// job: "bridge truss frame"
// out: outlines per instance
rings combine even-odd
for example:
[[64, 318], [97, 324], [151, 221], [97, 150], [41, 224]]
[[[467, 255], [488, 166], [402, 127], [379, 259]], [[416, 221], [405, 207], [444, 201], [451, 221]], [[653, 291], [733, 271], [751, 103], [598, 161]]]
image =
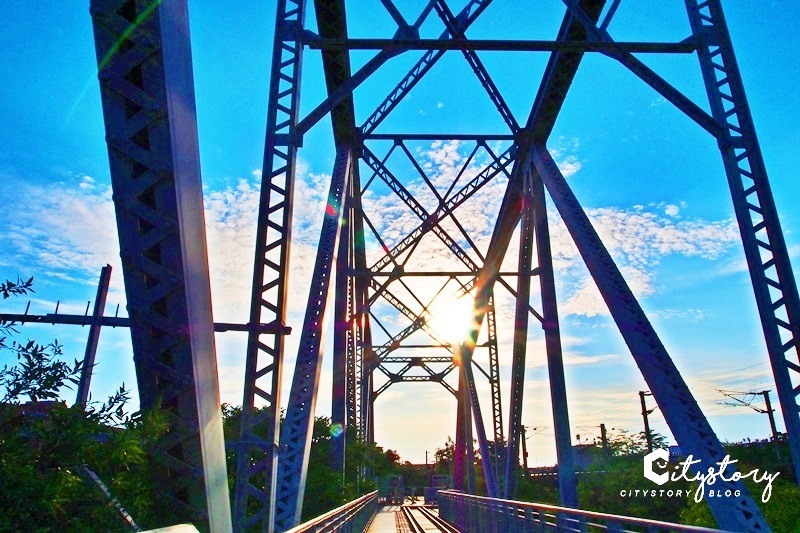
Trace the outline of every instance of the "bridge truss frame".
[[[545, 331], [563, 505], [577, 505], [544, 189], [564, 221], [669, 426], [680, 445], [711, 465], [723, 458], [724, 450], [545, 146], [584, 53], [598, 52], [618, 61], [712, 135], [720, 148], [746, 255], [795, 466], [800, 468], [800, 418], [796, 389], [800, 301], [720, 0], [684, 0], [693, 34], [678, 43], [627, 43], [614, 41], [607, 29], [620, 0], [561, 0], [567, 10], [555, 41], [469, 40], [467, 28], [488, 8], [491, 0], [471, 0], [455, 15], [444, 0], [430, 0], [415, 21], [407, 22], [391, 0], [380, 0], [398, 26], [392, 39], [349, 39], [344, 0], [314, 0], [318, 32], [305, 28], [305, 0], [278, 0], [254, 273], [233, 518], [236, 529], [286, 530], [299, 521], [324, 347], [325, 312], [330, 295], [335, 295], [333, 421], [345, 430], [335, 444], [334, 464], [342, 465], [348, 433], [373, 441], [374, 398], [394, 382], [427, 380], [441, 383], [457, 397], [456, 485], [463, 486], [473, 428], [478, 439], [489, 497], [511, 494], [521, 429], [522, 390], [528, 321], [532, 314]], [[183, 482], [162, 489], [201, 515], [222, 505], [221, 493], [208, 489], [220, 473], [218, 394], [205, 246], [193, 108], [174, 107], [176, 95], [193, 100], [185, 1], [92, 0], [98, 60], [134, 350], [143, 406], [161, 404], [175, 419], [163, 457], [166, 467]], [[279, 420], [286, 323], [288, 268], [297, 152], [308, 129], [330, 114], [337, 154], [284, 423]], [[374, 130], [449, 49], [463, 54], [509, 130], [496, 135], [449, 132], [432, 136], [409, 133], [379, 134]], [[425, 208], [394, 174], [375, 144], [389, 142], [392, 150], [408, 153], [407, 141], [458, 138], [490, 153], [489, 164], [469, 182], [440, 196], [436, 209]], [[475, 300], [469, 340], [456, 346], [439, 336], [430, 322], [429, 302], [419, 301], [405, 283], [404, 261], [427, 233], [437, 236], [465, 270], [439, 274]], [[549, 51], [549, 62], [525, 125], [519, 125], [478, 55], [483, 50]], [[421, 223], [374, 264], [368, 265], [363, 236], [367, 228], [384, 244], [365, 212], [363, 194], [377, 180], [397, 195]], [[509, 181], [486, 253], [459, 244], [470, 236], [464, 231], [455, 239], [442, 221], [458, 221], [454, 211], [488, 182], [499, 179]], [[516, 296], [518, 326], [514, 340], [508, 433], [503, 431], [493, 287], [499, 283]], [[697, 53], [712, 113], [705, 111], [636, 58], [635, 53]], [[356, 122], [352, 92], [394, 56], [414, 50], [425, 51], [420, 60], [360, 127]], [[768, 529], [742, 482], [729, 482], [741, 498], [709, 500], [713, 514], [723, 529]], [[328, 97], [303, 118], [299, 112], [303, 49], [321, 49]], [[396, 309], [411, 325], [381, 345], [372, 344], [379, 321], [371, 310], [379, 299]], [[452, 356], [401, 357], [391, 354], [418, 330], [426, 333]], [[514, 232], [521, 222], [517, 286], [511, 287], [499, 271]], [[488, 378], [492, 428], [486, 429], [474, 369]], [[419, 39], [419, 26], [430, 16], [437, 16], [446, 28], [439, 39]], [[349, 50], [377, 51], [359, 70], [351, 72]], [[542, 312], [529, 305], [530, 282], [539, 276]], [[488, 142], [505, 141], [510, 149], [495, 155]], [[488, 364], [479, 364], [474, 358], [476, 347], [488, 351]], [[411, 379], [410, 367], [422, 368], [428, 375]], [[444, 380], [453, 371], [459, 376], [457, 389]], [[486, 343], [477, 344], [484, 320], [487, 325]], [[389, 380], [376, 389], [376, 370]], [[167, 348], [180, 357], [165, 357]]]

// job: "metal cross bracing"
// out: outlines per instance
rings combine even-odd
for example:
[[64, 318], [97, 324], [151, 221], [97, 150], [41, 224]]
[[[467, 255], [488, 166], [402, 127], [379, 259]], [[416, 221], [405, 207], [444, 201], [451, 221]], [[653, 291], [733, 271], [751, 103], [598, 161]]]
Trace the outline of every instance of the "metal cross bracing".
[[[256, 241], [250, 316], [250, 323], [270, 322], [282, 327], [286, 319], [287, 273], [291, 230], [292, 202], [297, 149], [301, 141], [295, 135], [299, 100], [299, 87], [303, 46], [299, 39], [299, 31], [304, 24], [305, 10], [303, 0], [278, 0], [272, 61], [273, 68], [269, 90], [269, 103]], [[249, 332], [245, 366], [245, 377], [241, 427], [237, 453], [237, 474], [233, 508], [234, 527], [239, 530], [255, 527], [272, 532], [275, 509], [275, 488], [277, 472], [277, 450], [279, 434], [279, 403], [281, 388], [281, 371], [285, 330], [265, 334], [257, 331]], [[258, 411], [259, 404], [266, 407]]]
[[701, 43], [698, 53], [713, 116], [722, 129], [717, 138], [723, 160], [757, 303], [781, 406], [795, 473], [795, 479], [800, 480], [800, 408], [798, 404], [800, 366], [798, 362], [800, 326], [800, 300], [758, 141], [721, 5], [719, 1], [700, 2], [687, 0], [686, 5], [693, 31]]
[[159, 439], [152, 454], [152, 470], [157, 491], [156, 510], [165, 525], [179, 521], [191, 521], [215, 531], [231, 530], [231, 522], [212, 316], [188, 23], [185, 1], [150, 2], [94, 0], [91, 7], [111, 177], [141, 408], [156, 408], [165, 414], [170, 430]]
[[[491, 1], [468, 1], [457, 14], [445, 0], [430, 1], [412, 20], [390, 0], [384, 0], [374, 8], [385, 9], [397, 26], [393, 37], [349, 38], [344, 1], [315, 1], [318, 32], [302, 27], [302, 2], [284, 24], [285, 4], [280, 4], [276, 40], [282, 51], [273, 68], [273, 84], [284, 89], [272, 94], [270, 105], [286, 115], [281, 132], [268, 130], [267, 150], [281, 142], [295, 150], [306, 132], [330, 112], [337, 149], [350, 148], [354, 162], [344, 197], [344, 222], [335, 268], [333, 419], [344, 435], [336, 443], [334, 465], [342, 469], [347, 436], [374, 439], [375, 399], [393, 384], [412, 381], [437, 381], [458, 398], [457, 479], [466, 473], [466, 435], [477, 432], [489, 494], [511, 494], [520, 433], [528, 316], [534, 315], [544, 329], [564, 504], [575, 506], [577, 499], [571, 463], [569, 425], [545, 198], [545, 184], [589, 264], [604, 265], [601, 284], [613, 316], [633, 315], [623, 319], [646, 324], [646, 318], [627, 300], [625, 284], [576, 206], [571, 204], [545, 146], [584, 53], [599, 52], [621, 63], [719, 140], [728, 171], [741, 181], [758, 171], [755, 137], [746, 117], [746, 106], [718, 2], [687, 4], [694, 34], [676, 43], [615, 42], [607, 31], [620, 1], [564, 0], [565, 16], [554, 41], [469, 40], [469, 27], [490, 8]], [[432, 134], [377, 131], [388, 117], [449, 49], [462, 54], [506, 128], [491, 134], [460, 131]], [[763, 284], [785, 293], [768, 300], [778, 334], [779, 358], [770, 351], [776, 373], [794, 371], [784, 352], [796, 348], [790, 335], [796, 295], [790, 294], [794, 278], [781, 273], [787, 267], [770, 201], [757, 181], [742, 188], [744, 200], [736, 215], [760, 215], [749, 223], [755, 233], [766, 230], [771, 240], [752, 238], [753, 245], [781, 257], [760, 262], [761, 271], [776, 271]], [[654, 356], [641, 356], [642, 344], [658, 346], [656, 335], [644, 342], [641, 332], [622, 331], [648, 383], [656, 374], [673, 392], [653, 393], [681, 445], [704, 450], [710, 460], [722, 450], [665, 351], [656, 371], [648, 366]], [[520, 126], [479, 54], [487, 50], [547, 51], [551, 55], [525, 125]], [[712, 103], [710, 114], [635, 57], [636, 52], [698, 54]], [[297, 515], [302, 494], [302, 458], [307, 452], [307, 427], [290, 429], [279, 450], [287, 469], [279, 476], [277, 528], [287, 527]], [[394, 57], [419, 49], [425, 52], [359, 127], [353, 97], [361, 85]], [[507, 436], [501, 406], [496, 306], [498, 288], [515, 302], [516, 323]], [[296, 101], [291, 107], [281, 103], [299, 95], [299, 58], [304, 46], [322, 51], [328, 96], [304, 117], [298, 117]], [[478, 241], [459, 215], [489, 185], [509, 183], [501, 208], [492, 218], [494, 229], [490, 243]], [[417, 158], [424, 143], [457, 139], [468, 156], [446, 184]], [[461, 298], [475, 300], [471, 333], [464, 345], [447, 338], [435, 318], [449, 302]], [[308, 421], [308, 406], [314, 403], [321, 353], [317, 344], [311, 352], [300, 351], [313, 365], [296, 370], [295, 381], [303, 397], [290, 396], [287, 413], [298, 409]], [[713, 510], [719, 522], [729, 527], [764, 527], [760, 514], [746, 495], [735, 502], [720, 500]], [[403, 231], [388, 232], [384, 213], [373, 211], [376, 197], [392, 195], [405, 207]], [[287, 178], [283, 191], [291, 191], [294, 161], [286, 157], [279, 166], [265, 164], [266, 184]], [[484, 425], [477, 375], [487, 377], [492, 413], [492, 433]], [[521, 233], [516, 271], [501, 272], [514, 231]], [[353, 73], [348, 59], [353, 50], [375, 50], [376, 54]], [[437, 38], [422, 37], [422, 27], [437, 16], [443, 30]], [[540, 312], [528, 302], [532, 277], [539, 276]], [[449, 258], [434, 269], [424, 260], [434, 247]], [[268, 223], [262, 231], [283, 231], [280, 249], [289, 247], [288, 221], [281, 227]], [[321, 338], [319, 320], [306, 318], [303, 334]], [[317, 258], [333, 270], [329, 251]], [[458, 369], [458, 384], [447, 380]], [[268, 211], [275, 202], [265, 201], [261, 209]], [[765, 256], [748, 252], [752, 262]], [[310, 300], [319, 306], [318, 291]], [[420, 221], [409, 225], [409, 215]]]
[[[235, 529], [285, 530], [299, 520], [323, 355], [326, 305], [332, 298], [334, 367], [333, 422], [343, 431], [334, 440], [334, 467], [342, 469], [348, 439], [374, 440], [375, 401], [392, 383], [434, 381], [457, 397], [455, 483], [473, 490], [471, 435], [476, 434], [489, 496], [512, 495], [521, 427], [528, 324], [532, 315], [544, 330], [563, 504], [577, 506], [545, 190], [567, 226], [678, 443], [709, 463], [719, 460], [724, 450], [545, 146], [585, 53], [600, 53], [620, 63], [715, 137], [720, 147], [747, 258], [795, 465], [800, 467], [800, 418], [796, 400], [798, 294], [719, 0], [685, 0], [692, 34], [676, 43], [615, 42], [608, 31], [620, 0], [562, 0], [565, 14], [553, 41], [470, 40], [470, 29], [478, 19], [491, 16], [491, 0], [462, 1], [460, 11], [444, 0], [425, 1], [416, 14], [390, 0], [377, 1], [372, 8], [386, 11], [395, 25], [390, 35], [350, 39], [344, 0], [314, 0], [316, 32], [306, 27], [305, 0], [278, 0], [264, 154], [233, 516]], [[224, 469], [209, 294], [186, 11], [183, 0], [152, 2], [94, 0], [93, 9], [101, 85], [132, 335], [143, 406], [161, 402], [174, 426], [162, 445], [156, 469], [168, 498], [216, 529], [225, 529]], [[336, 158], [284, 423], [280, 422], [281, 374], [287, 324], [288, 267], [298, 150], [306, 133], [328, 115], [331, 119]], [[464, 56], [466, 76], [475, 76], [487, 99], [487, 124], [498, 123], [503, 131], [389, 132], [386, 120], [449, 50]], [[546, 52], [550, 56], [524, 126], [514, 115], [487, 67], [484, 51]], [[670, 54], [697, 53], [710, 104], [709, 113], [634, 56], [639, 52]], [[396, 57], [417, 51], [425, 52], [373, 110], [355, 106], [358, 88]], [[741, 482], [732, 484], [742, 497], [711, 501], [714, 516], [725, 529], [769, 529]], [[512, 302], [514, 318], [508, 432], [504, 434], [500, 384], [499, 307]], [[321, 51], [327, 96], [302, 117], [299, 103], [304, 48]], [[456, 140], [459, 162], [448, 175], [424, 164], [420, 153]], [[471, 301], [471, 315], [464, 318], [463, 336], [452, 336], [440, 319], [456, 301]], [[351, 51], [377, 51], [353, 73]], [[481, 215], [489, 232], [476, 232], [473, 217]], [[491, 408], [491, 431], [484, 426], [484, 408]], [[515, 232], [519, 234], [518, 252], [509, 252]], [[396, 198], [391, 211], [379, 199]], [[532, 278], [539, 277], [538, 291], [531, 291]]]

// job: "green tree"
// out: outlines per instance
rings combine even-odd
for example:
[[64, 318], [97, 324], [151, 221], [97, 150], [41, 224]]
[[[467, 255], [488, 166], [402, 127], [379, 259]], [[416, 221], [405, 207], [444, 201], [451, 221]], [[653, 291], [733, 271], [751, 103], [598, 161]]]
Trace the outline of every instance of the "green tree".
[[[89, 470], [95, 473], [118, 500], [142, 526], [152, 523], [152, 501], [145, 447], [165, 431], [165, 424], [157, 413], [139, 413], [129, 417], [124, 408], [129, 395], [123, 386], [104, 403], [91, 403], [85, 409], [80, 406], [68, 406], [58, 399], [62, 390], [77, 382], [81, 365], [64, 363], [58, 342], [44, 345], [31, 341], [7, 344], [8, 337], [18, 333], [14, 324], [2, 323], [0, 327], [0, 356], [12, 354], [16, 362], [4, 365], [0, 371], [0, 506], [0, 531], [75, 531], [128, 529], [107, 497], [90, 478]], [[0, 293], [4, 298], [26, 294], [33, 290], [31, 280], [0, 283]]]

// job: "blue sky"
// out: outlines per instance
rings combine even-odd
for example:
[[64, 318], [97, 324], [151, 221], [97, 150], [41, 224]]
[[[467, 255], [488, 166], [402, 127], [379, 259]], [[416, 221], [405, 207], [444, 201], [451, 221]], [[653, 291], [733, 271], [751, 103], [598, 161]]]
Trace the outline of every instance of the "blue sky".
[[[749, 410], [718, 405], [724, 399], [715, 389], [774, 391], [719, 155], [711, 138], [637, 78], [607, 57], [586, 56], [548, 145], [633, 288], [721, 439], [765, 438], [770, 430], [765, 416]], [[52, 312], [59, 298], [62, 311], [82, 313], [93, 296], [100, 269], [107, 261], [115, 267], [108, 310], [124, 305], [90, 18], [86, 4], [37, 1], [9, 4], [0, 38], [0, 67], [6, 75], [0, 90], [0, 173], [4, 186], [0, 192], [0, 276], [36, 276], [32, 313]], [[274, 4], [247, 0], [223, 4], [206, 0], [189, 3], [215, 319], [245, 322], [248, 312], [254, 231], [265, 124]], [[796, 264], [800, 245], [795, 158], [800, 139], [799, 44], [795, 28], [800, 6], [792, 2], [728, 2], [724, 6], [788, 244]], [[647, 390], [563, 229], [551, 215], [572, 430], [583, 442], [599, 434], [599, 424], [635, 432], [641, 430], [637, 390]], [[377, 131], [505, 133], [503, 124], [462, 57], [451, 51]], [[436, 384], [393, 385], [377, 402], [377, 442], [418, 463], [453, 434], [454, 400]], [[324, 120], [308, 133], [300, 157], [292, 273], [294, 302], [304, 301], [332, 159], [329, 121]], [[474, 38], [552, 38], [564, 11], [559, 1], [519, 2], [496, 0], [467, 34]], [[618, 40], [681, 40], [689, 34], [682, 1], [624, 1], [608, 30]], [[532, 464], [553, 464], [552, 430], [541, 334], [532, 327], [523, 424], [537, 428], [529, 441]], [[525, 121], [547, 54], [485, 54], [481, 56], [519, 122]], [[136, 387], [127, 331], [103, 330], [93, 393], [99, 399], [121, 383]], [[223, 401], [240, 404], [245, 336], [230, 332], [216, 336]], [[640, 58], [706, 109], [696, 56]], [[356, 93], [357, 122], [361, 123], [420, 53], [395, 57]], [[367, 201], [387, 239], [399, 240], [416, 222], [387, 192], [375, 189]], [[457, 213], [483, 247], [504, 183], [497, 182]], [[443, 183], [469, 152], [467, 144], [415, 145], [416, 159]], [[348, 2], [352, 36], [392, 36], [392, 22], [377, 2]], [[308, 113], [324, 96], [318, 52], [306, 51], [301, 110]], [[70, 356], [80, 357], [87, 329], [25, 326], [23, 335], [64, 342]], [[498, 290], [503, 396], [507, 409], [509, 365], [508, 295]], [[445, 267], [440, 249], [427, 241], [417, 255], [426, 268]], [[329, 374], [326, 364], [318, 414], [329, 414]], [[443, 29], [433, 16], [422, 26], [423, 36], [437, 36]], [[411, 174], [407, 185], [425, 202], [433, 198]], [[650, 416], [654, 430], [670, 435], [658, 410]], [[5, 301], [0, 309], [12, 313], [24, 309], [24, 301]], [[406, 18], [415, 19], [421, 1], [402, 5]], [[288, 377], [298, 335], [292, 335], [286, 355]], [[300, 329], [301, 305], [289, 309], [296, 332]], [[355, 69], [371, 56], [363, 52], [352, 55]], [[399, 328], [403, 323], [387, 314], [386, 323]]]

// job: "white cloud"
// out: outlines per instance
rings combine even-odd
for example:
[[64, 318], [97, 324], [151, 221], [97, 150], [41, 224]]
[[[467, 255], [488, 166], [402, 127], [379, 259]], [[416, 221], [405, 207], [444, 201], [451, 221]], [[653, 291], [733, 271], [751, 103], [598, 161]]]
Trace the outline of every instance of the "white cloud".
[[582, 167], [581, 163], [576, 156], [568, 156], [564, 158], [557, 161], [557, 165], [564, 177], [569, 177], [577, 173]]
[[[90, 177], [77, 176], [72, 183], [59, 183], [40, 190], [30, 186], [25, 191], [31, 201], [19, 206], [2, 243], [15, 250], [18, 263], [44, 266], [50, 276], [95, 285], [99, 267], [110, 261], [118, 268], [118, 249], [110, 188]], [[645, 298], [655, 292], [657, 281], [652, 267], [667, 255], [677, 255], [716, 259], [722, 257], [738, 239], [733, 221], [709, 221], [687, 218], [683, 204], [675, 203], [624, 208], [612, 207], [587, 209], [589, 217], [636, 295]], [[221, 189], [206, 191], [205, 208], [215, 320], [245, 323], [249, 313], [260, 172], [256, 169], [248, 176]], [[329, 185], [329, 175], [313, 174], [301, 163], [296, 181], [289, 301], [289, 313], [296, 333], [289, 337], [288, 355], [295, 351]], [[608, 312], [563, 224], [551, 209], [550, 227], [554, 262], [558, 273], [562, 315], [595, 316]], [[477, 265], [486, 250], [508, 180], [499, 175], [455, 211], [459, 222], [478, 249], [472, 250], [455, 222], [447, 218], [441, 225], [466, 251]], [[416, 152], [418, 161], [438, 191], [445, 192], [458, 176], [455, 191], [478, 173], [490, 159], [482, 150], [465, 169], [466, 147], [456, 141], [434, 143], [429, 149]], [[391, 192], [374, 186], [363, 198], [365, 212], [390, 248], [421, 224], [419, 218]], [[402, 256], [406, 270], [466, 270], [465, 266], [430, 232], [413, 250], [412, 257]], [[440, 290], [447, 279], [407, 278], [407, 284], [422, 301], [417, 303], [396, 283], [391, 287], [418, 312]], [[242, 339], [232, 340], [218, 336], [220, 353], [232, 354], [220, 368], [226, 368], [223, 386], [227, 395], [241, 386], [241, 376], [229, 365], [242, 357]], [[404, 184], [430, 213], [436, 209], [440, 200], [420, 178]], [[579, 348], [568, 348], [565, 342], [565, 364], [584, 365], [610, 360], [614, 355], [584, 355]], [[513, 322], [513, 301], [505, 289], [496, 291], [498, 325]], [[384, 252], [366, 227], [369, 264], [378, 259]], [[504, 268], [515, 268], [518, 239], [514, 236]], [[505, 350], [511, 344], [510, 327], [499, 329], [499, 341]], [[403, 326], [408, 319], [383, 314], [387, 326]], [[581, 167], [576, 155], [561, 153], [559, 160]], [[118, 292], [123, 284], [119, 268], [113, 278]], [[457, 282], [452, 279], [443, 294], [455, 294]], [[578, 149], [578, 140], [570, 139], [563, 142], [571, 150]], [[532, 319], [530, 332], [538, 331], [538, 324]], [[677, 316], [671, 311], [660, 318]]]
[[[587, 213], [595, 229], [622, 272], [629, 286], [637, 297], [642, 298], [655, 293], [655, 282], [653, 269], [665, 256], [676, 255], [714, 260], [720, 258], [734, 246], [738, 238], [735, 222], [731, 220], [710, 222], [697, 219], [687, 219], [677, 220], [663, 216], [643, 206], [635, 206], [629, 209], [613, 208], [600, 208], [588, 209]], [[555, 267], [560, 271], [567, 271], [571, 281], [566, 282], [566, 303], [560, 310], [568, 315], [594, 316], [608, 314], [607, 308], [587, 271], [582, 266], [577, 250], [561, 220], [551, 216], [552, 245]]]
[[[94, 285], [101, 268], [108, 262], [119, 272], [119, 255], [114, 211], [109, 187], [96, 184], [94, 178], [83, 176], [75, 183], [60, 182], [46, 187], [23, 186], [17, 194], [26, 201], [15, 201], [13, 215], [7, 222], [6, 230], [1, 238], [10, 265], [39, 277], [48, 276]], [[112, 288], [118, 290], [122, 288], [121, 276], [112, 277]]]

